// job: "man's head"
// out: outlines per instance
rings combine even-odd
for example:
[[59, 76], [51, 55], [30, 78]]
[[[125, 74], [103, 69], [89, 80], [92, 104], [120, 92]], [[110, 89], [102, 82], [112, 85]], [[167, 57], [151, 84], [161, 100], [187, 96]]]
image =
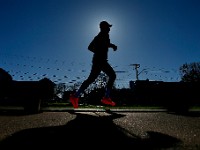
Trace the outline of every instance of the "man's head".
[[101, 21], [100, 24], [100, 28], [108, 27], [112, 27], [113, 26], [106, 21]]
[[106, 31], [110, 32], [108, 31], [110, 31], [110, 27], [111, 27], [113, 26], [106, 21], [101, 21], [99, 25], [101, 30]]

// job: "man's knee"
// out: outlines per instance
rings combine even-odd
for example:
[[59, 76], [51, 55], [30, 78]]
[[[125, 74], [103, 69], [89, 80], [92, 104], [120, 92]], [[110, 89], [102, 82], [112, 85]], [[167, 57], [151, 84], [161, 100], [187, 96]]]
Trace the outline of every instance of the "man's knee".
[[116, 74], [114, 74], [114, 81], [116, 78]]
[[116, 74], [114, 72], [110, 77], [110, 79], [114, 81], [116, 78]]

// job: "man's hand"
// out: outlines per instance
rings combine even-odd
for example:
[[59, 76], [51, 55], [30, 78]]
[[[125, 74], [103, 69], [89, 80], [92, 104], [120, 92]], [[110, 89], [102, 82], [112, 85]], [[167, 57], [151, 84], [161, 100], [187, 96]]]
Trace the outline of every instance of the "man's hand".
[[110, 47], [112, 47], [115, 52], [117, 50], [117, 46], [113, 44], [111, 44]]
[[115, 44], [113, 47], [114, 52], [115, 51], [117, 50], [117, 46]]

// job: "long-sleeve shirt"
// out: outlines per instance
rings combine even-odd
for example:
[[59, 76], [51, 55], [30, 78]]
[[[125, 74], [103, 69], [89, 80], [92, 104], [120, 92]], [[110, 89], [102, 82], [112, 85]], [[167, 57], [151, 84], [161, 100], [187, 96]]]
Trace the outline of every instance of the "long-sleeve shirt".
[[107, 61], [108, 55], [108, 50], [111, 43], [110, 42], [109, 34], [101, 32], [98, 32], [100, 33], [96, 36], [94, 38], [90, 44], [89, 43], [88, 49], [94, 53], [93, 57], [93, 61]]

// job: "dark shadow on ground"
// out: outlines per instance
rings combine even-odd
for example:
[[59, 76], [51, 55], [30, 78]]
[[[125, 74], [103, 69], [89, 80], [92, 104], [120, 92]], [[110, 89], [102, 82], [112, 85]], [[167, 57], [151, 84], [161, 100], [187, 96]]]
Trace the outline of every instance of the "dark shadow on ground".
[[154, 132], [150, 132], [152, 131], [147, 132], [147, 138], [141, 138], [113, 123], [113, 120], [117, 118], [123, 117], [123, 115], [115, 113], [110, 114], [105, 116], [91, 115], [86, 114], [82, 113], [74, 113], [77, 115], [75, 119], [62, 126], [47, 127], [41, 128], [32, 128], [20, 131], [14, 134], [6, 139], [0, 143], [0, 147], [9, 149], [10, 148], [27, 148], [25, 149], [34, 148], [38, 148], [42, 147], [47, 148], [62, 148], [67, 149], [74, 148], [72, 149], [83, 148], [91, 149], [110, 148], [115, 148], [120, 149], [118, 148], [141, 149], [153, 149], [172, 148], [177, 146], [181, 141], [173, 137], [160, 133]]

